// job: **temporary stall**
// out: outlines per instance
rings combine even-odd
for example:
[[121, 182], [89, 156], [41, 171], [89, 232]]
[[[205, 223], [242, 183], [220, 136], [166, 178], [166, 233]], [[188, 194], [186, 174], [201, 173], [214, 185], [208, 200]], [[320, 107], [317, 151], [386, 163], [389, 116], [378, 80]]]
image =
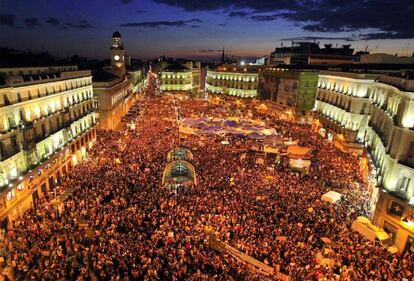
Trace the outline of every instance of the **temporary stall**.
[[368, 218], [361, 216], [359, 216], [352, 224], [351, 229], [357, 232], [364, 237], [369, 240], [373, 242], [375, 241], [379, 241], [385, 245], [388, 245], [390, 241], [389, 238], [390, 238], [388, 234], [382, 229], [372, 224], [370, 220]]
[[307, 172], [311, 164], [311, 162], [310, 160], [296, 159], [289, 159], [289, 166], [291, 169], [296, 170], [302, 172]]
[[287, 149], [287, 151], [290, 159], [291, 158], [296, 158], [309, 159], [311, 150], [309, 147], [300, 146], [296, 145], [289, 145]]

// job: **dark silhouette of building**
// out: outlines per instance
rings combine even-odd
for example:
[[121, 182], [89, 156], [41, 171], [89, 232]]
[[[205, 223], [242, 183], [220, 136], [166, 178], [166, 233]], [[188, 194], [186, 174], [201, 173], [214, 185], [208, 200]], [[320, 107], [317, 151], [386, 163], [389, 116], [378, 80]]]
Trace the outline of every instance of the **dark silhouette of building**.
[[289, 47], [277, 47], [274, 52], [271, 53], [269, 59], [269, 65], [275, 66], [282, 64], [288, 65], [289, 64], [303, 65], [310, 64], [335, 64], [348, 62], [354, 59], [353, 53], [354, 49], [350, 48], [352, 45], [343, 45], [340, 47], [332, 47], [332, 44], [325, 44], [323, 48], [319, 47], [319, 43], [314, 42], [292, 41], [292, 45]]

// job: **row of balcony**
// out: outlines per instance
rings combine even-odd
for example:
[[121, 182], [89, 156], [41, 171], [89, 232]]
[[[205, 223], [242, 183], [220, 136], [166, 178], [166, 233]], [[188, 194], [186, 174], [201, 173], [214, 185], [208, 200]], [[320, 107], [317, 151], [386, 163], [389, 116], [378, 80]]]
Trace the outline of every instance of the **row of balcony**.
[[387, 148], [388, 137], [387, 134], [384, 133], [379, 126], [370, 121], [368, 125], [369, 125], [378, 136], [380, 139], [384, 147]]
[[357, 136], [357, 131], [343, 127], [341, 123], [340, 122], [333, 119], [327, 115], [326, 115], [321, 112], [317, 112], [314, 114], [316, 114], [325, 126], [331, 129], [336, 133], [341, 134], [346, 138], [348, 142], [357, 142], [356, 138]]
[[[349, 94], [348, 89], [342, 89], [342, 90], [334, 88], [336, 87], [336, 86], [329, 88], [325, 85], [325, 86], [320, 85], [319, 84], [318, 89], [327, 91], [331, 91], [337, 93], [348, 96], [356, 97], [357, 96], [353, 95], [354, 90], [352, 88], [350, 93]], [[360, 98], [365, 98], [363, 97], [362, 97]]]
[[255, 90], [258, 88], [254, 86], [256, 85], [231, 85], [233, 84], [225, 85], [218, 85], [217, 83], [209, 84], [211, 83], [207, 83], [205, 84], [214, 87], [225, 88], [239, 90]]
[[[325, 97], [319, 97], [318, 95], [317, 100], [318, 100], [323, 102], [334, 106], [342, 109], [350, 113], [352, 113], [354, 112], [351, 112], [350, 105], [345, 106], [345, 105], [340, 104], [336, 104], [336, 102], [330, 101], [329, 100], [324, 98]], [[363, 114], [362, 112], [361, 114]]]
[[52, 91], [46, 90], [46, 92], [42, 94], [39, 92], [34, 96], [33, 97], [30, 93], [28, 97], [26, 97], [20, 98], [18, 93], [18, 99], [16, 102], [12, 102], [6, 97], [4, 100], [4, 104], [2, 105], [0, 105], [0, 107], [5, 106], [13, 105], [27, 101], [45, 97], [61, 93], [72, 90], [77, 89], [88, 86], [90, 86], [93, 84], [85, 84], [78, 87], [69, 87], [66, 89], [53, 89]]
[[[36, 144], [42, 141], [48, 137], [62, 130], [63, 129], [68, 128], [75, 122], [93, 112], [93, 110], [86, 110], [83, 115], [78, 116], [66, 121], [62, 122], [55, 128], [53, 128], [46, 132], [30, 137], [34, 133], [29, 131], [33, 130], [33, 126], [31, 124], [20, 129], [20, 130], [23, 135], [23, 141], [22, 148], [25, 150], [29, 150], [35, 148]], [[15, 145], [1, 151], [0, 160], [4, 161], [21, 151], [19, 145]]]
[[37, 122], [37, 120], [44, 119], [50, 117], [51, 117], [57, 114], [70, 112], [70, 109], [76, 106], [87, 102], [91, 100], [92, 100], [92, 96], [91, 98], [79, 100], [76, 102], [72, 103], [60, 110], [52, 112], [49, 112], [42, 116], [36, 119], [30, 120], [29, 121], [24, 119], [21, 120], [19, 124], [14, 123], [9, 121], [9, 128], [7, 129], [5, 128], [1, 129], [0, 127], [0, 134], [5, 134], [10, 132], [18, 128], [18, 127], [23, 125], [26, 126]]

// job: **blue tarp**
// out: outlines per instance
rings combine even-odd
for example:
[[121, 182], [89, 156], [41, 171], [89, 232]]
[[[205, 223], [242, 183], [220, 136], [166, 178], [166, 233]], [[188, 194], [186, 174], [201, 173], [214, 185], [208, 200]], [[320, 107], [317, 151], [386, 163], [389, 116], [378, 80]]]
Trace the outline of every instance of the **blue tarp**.
[[238, 125], [239, 124], [235, 121], [228, 120], [224, 121], [224, 124], [230, 127], [237, 127]]
[[264, 136], [255, 132], [251, 133], [248, 135], [248, 138], [252, 139], [256, 139], [256, 140], [260, 139], [264, 139]]

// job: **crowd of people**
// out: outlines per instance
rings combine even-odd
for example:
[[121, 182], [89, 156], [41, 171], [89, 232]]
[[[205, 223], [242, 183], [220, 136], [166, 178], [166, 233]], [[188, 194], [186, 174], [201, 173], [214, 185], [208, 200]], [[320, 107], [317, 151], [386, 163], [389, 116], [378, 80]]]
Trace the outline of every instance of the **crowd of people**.
[[[26, 280], [274, 280], [273, 276], [265, 276], [238, 259], [211, 249], [204, 231], [206, 225], [212, 227], [222, 241], [289, 276], [294, 280], [407, 280], [413, 279], [414, 252], [392, 255], [383, 247], [375, 245], [351, 230], [350, 226], [357, 216], [368, 215], [368, 203], [365, 184], [359, 181], [358, 157], [341, 152], [305, 125], [283, 120], [246, 108], [233, 109], [231, 114], [249, 115], [266, 122], [283, 135], [298, 141], [302, 145], [312, 147], [312, 165], [308, 174], [303, 175], [285, 168], [268, 169], [268, 165], [257, 165], [254, 153], [248, 151], [251, 141], [237, 139], [237, 150], [232, 144], [223, 146], [221, 137], [189, 135], [179, 143], [194, 153], [193, 163], [197, 174], [197, 185], [177, 194], [161, 187], [161, 179], [169, 151], [179, 146], [174, 106], [177, 102], [182, 118], [196, 115], [223, 117], [230, 114], [229, 107], [210, 103], [204, 100], [172, 100], [170, 96], [157, 97], [149, 95], [138, 102], [140, 117], [134, 130], [120, 131], [98, 131], [98, 141], [89, 152], [89, 158], [75, 166], [61, 182], [60, 191], [70, 189], [73, 193], [56, 209], [49, 194], [38, 200], [36, 209], [29, 209], [23, 217], [13, 222], [13, 226], [4, 236], [3, 251], [7, 252], [17, 275]], [[322, 194], [331, 189], [344, 195], [338, 204], [329, 204], [320, 200]], [[322, 265], [316, 256], [328, 248], [334, 265]], [[331, 240], [329, 244], [323, 243], [323, 236]]]

